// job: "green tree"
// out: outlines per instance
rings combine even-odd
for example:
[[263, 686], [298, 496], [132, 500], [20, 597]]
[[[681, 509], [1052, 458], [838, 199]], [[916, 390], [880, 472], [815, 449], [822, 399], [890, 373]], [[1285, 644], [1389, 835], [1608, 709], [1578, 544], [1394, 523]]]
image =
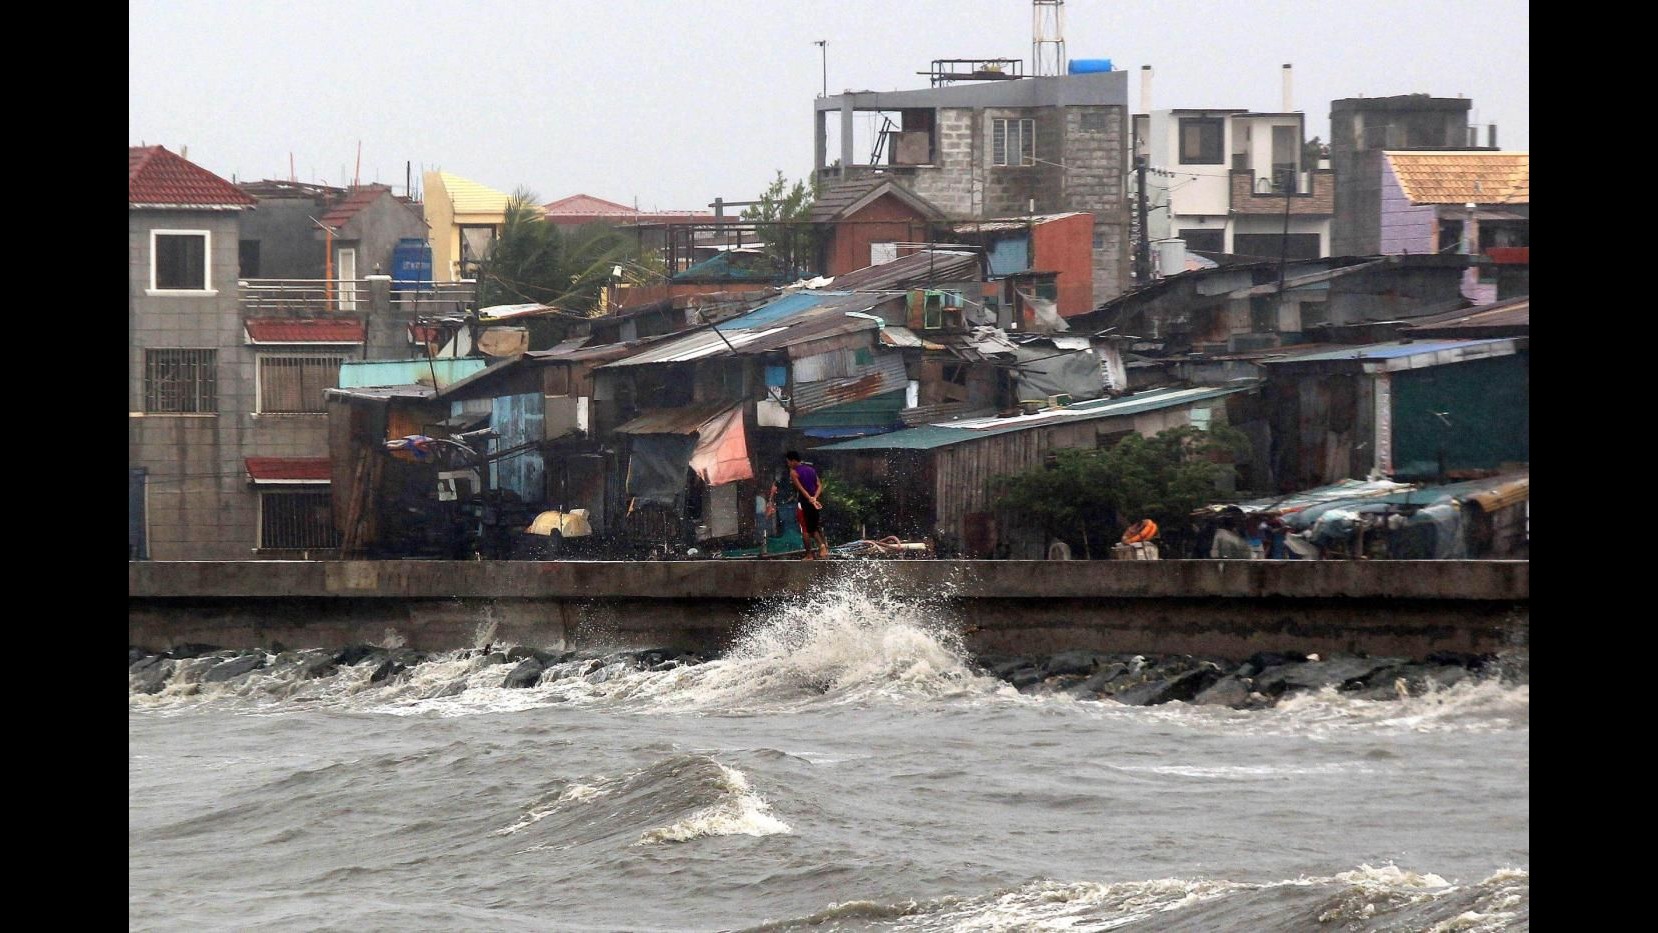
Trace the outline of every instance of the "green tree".
[[568, 233], [547, 222], [536, 194], [520, 187], [509, 200], [501, 232], [482, 265], [479, 278], [479, 304], [483, 307], [502, 304], [540, 303], [579, 313], [591, 313], [596, 309], [600, 293], [610, 281], [614, 266], [620, 263], [642, 264], [632, 240], [609, 225], [589, 224]]
[[740, 218], [755, 224], [756, 234], [765, 245], [764, 249], [778, 264], [780, 268], [792, 274], [814, 271], [817, 264], [816, 254], [820, 239], [806, 220], [816, 196], [815, 185], [809, 186], [804, 180], [796, 181], [791, 185], [779, 169], [772, 182], [758, 198], [758, 203], [744, 208]]
[[882, 521], [892, 514], [890, 497], [885, 487], [861, 483], [853, 480], [835, 478], [825, 475], [824, 517], [824, 531], [832, 544], [858, 539], [867, 532], [878, 536], [892, 532], [883, 529]]
[[1020, 524], [1067, 542], [1077, 554], [1104, 557], [1128, 526], [1147, 517], [1158, 524], [1161, 537], [1177, 551], [1184, 542], [1191, 511], [1216, 498], [1216, 482], [1232, 469], [1231, 462], [1248, 453], [1248, 440], [1240, 431], [1220, 425], [1208, 431], [1181, 425], [1148, 439], [1134, 433], [1106, 450], [1073, 449], [1056, 451], [1052, 464], [1022, 474], [997, 478], [996, 506], [1011, 513]]

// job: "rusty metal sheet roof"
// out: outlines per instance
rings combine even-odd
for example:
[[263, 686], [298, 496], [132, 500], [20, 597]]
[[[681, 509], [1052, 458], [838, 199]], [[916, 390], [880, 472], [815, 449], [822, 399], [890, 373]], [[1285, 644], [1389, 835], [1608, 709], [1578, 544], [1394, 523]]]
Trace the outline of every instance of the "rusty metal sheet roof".
[[736, 406], [730, 400], [673, 408], [649, 410], [615, 429], [616, 434], [695, 434], [709, 421]]
[[979, 252], [970, 250], [921, 250], [894, 260], [845, 273], [832, 279], [829, 287], [838, 290], [864, 291], [897, 290], [943, 283], [972, 282], [983, 281], [982, 262]]
[[1412, 333], [1419, 333], [1424, 331], [1443, 332], [1443, 336], [1452, 336], [1459, 332], [1474, 333], [1498, 328], [1529, 331], [1529, 295], [1490, 304], [1412, 320], [1406, 330]]

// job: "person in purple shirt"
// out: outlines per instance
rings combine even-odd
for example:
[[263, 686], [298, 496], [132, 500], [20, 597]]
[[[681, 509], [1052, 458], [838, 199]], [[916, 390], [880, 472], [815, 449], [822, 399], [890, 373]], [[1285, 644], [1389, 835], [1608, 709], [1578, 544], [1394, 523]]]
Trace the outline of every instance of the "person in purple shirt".
[[806, 553], [802, 559], [826, 558], [830, 557], [825, 534], [821, 526], [821, 500], [823, 484], [814, 466], [802, 460], [798, 451], [790, 450], [785, 455], [791, 483], [798, 493], [797, 516]]

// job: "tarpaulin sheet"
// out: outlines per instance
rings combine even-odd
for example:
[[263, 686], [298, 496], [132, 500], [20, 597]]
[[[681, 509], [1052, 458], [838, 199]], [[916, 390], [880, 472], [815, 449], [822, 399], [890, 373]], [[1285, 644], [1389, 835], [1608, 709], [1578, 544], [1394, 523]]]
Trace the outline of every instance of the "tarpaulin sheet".
[[633, 436], [625, 490], [628, 495], [636, 498], [638, 504], [654, 504], [673, 506], [685, 486], [687, 470], [696, 441], [695, 435], [669, 434], [649, 434]]
[[1014, 371], [1020, 399], [1044, 398], [1057, 394], [1068, 394], [1077, 401], [1099, 398], [1104, 395], [1104, 382], [1100, 360], [1089, 349], [1063, 353], [1038, 347], [1020, 347], [1017, 356], [1019, 362]]
[[704, 423], [699, 430], [697, 443], [689, 461], [691, 469], [710, 486], [717, 486], [754, 477], [748, 454], [742, 407], [734, 407]]

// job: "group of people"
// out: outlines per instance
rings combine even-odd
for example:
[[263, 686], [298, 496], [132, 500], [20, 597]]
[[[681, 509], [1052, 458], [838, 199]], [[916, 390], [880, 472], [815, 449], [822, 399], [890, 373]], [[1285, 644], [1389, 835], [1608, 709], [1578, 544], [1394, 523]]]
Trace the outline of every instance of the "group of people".
[[785, 453], [785, 469], [772, 484], [768, 493], [765, 513], [768, 518], [775, 517], [780, 505], [795, 504], [796, 518], [801, 534], [805, 560], [830, 558], [826, 535], [822, 526], [823, 480], [813, 464], [803, 461], [798, 451], [790, 450]]

